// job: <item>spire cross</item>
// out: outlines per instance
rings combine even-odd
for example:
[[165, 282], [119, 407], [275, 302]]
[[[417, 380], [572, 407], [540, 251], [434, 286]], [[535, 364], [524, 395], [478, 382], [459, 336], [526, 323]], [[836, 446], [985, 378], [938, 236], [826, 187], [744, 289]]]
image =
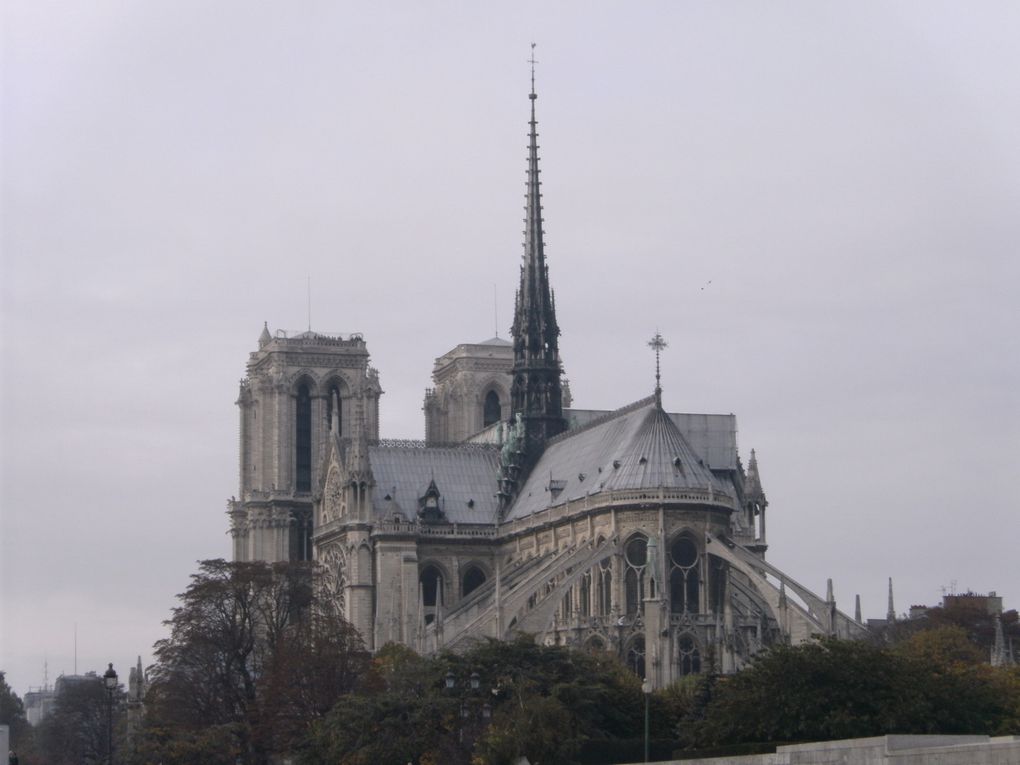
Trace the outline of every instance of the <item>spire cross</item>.
[[648, 346], [655, 351], [656, 359], [656, 383], [655, 392], [657, 400], [661, 400], [661, 386], [660, 363], [660, 357], [661, 351], [668, 347], [668, 344], [657, 330], [652, 339], [648, 342]]

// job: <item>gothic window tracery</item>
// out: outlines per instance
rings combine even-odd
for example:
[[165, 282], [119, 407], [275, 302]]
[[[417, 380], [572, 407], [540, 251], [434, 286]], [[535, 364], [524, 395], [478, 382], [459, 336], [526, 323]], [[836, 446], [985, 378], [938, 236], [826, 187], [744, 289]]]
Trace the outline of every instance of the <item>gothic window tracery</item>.
[[683, 676], [700, 673], [700, 652], [698, 648], [697, 642], [691, 634], [686, 633], [681, 635], [677, 643], [678, 649], [677, 659], [679, 674]]
[[646, 668], [645, 661], [645, 642], [644, 637], [639, 635], [632, 639], [628, 647], [626, 655], [626, 661], [627, 667], [639, 677], [646, 678], [645, 672]]
[[347, 580], [347, 574], [346, 557], [340, 545], [331, 545], [325, 552], [322, 559], [326, 570], [324, 577], [328, 593], [334, 598], [341, 613], [345, 613], [345, 600]]
[[682, 534], [675, 539], [670, 548], [670, 603], [672, 611], [678, 613], [698, 613], [700, 581], [698, 564], [700, 557], [697, 545], [689, 534]]
[[607, 559], [600, 564], [599, 568], [597, 585], [598, 589], [597, 608], [600, 615], [608, 616], [611, 612], [612, 606], [612, 564], [611, 560]]
[[588, 618], [591, 614], [592, 571], [589, 570], [582, 575], [579, 586], [579, 600], [580, 616]]
[[334, 465], [329, 471], [325, 488], [323, 504], [323, 521], [328, 522], [332, 520], [342, 518], [345, 513], [345, 506], [339, 469]]
[[647, 559], [647, 539], [642, 535], [635, 535], [626, 545], [624, 551], [624, 560], [626, 568], [624, 577], [626, 614], [635, 615], [641, 612], [642, 604], [645, 594], [645, 579]]

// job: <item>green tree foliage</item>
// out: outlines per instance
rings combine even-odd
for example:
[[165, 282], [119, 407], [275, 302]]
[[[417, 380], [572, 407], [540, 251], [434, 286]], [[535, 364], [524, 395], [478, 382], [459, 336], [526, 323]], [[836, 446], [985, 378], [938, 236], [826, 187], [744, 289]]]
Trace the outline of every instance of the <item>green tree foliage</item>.
[[0, 670], [0, 724], [9, 726], [11, 749], [17, 751], [26, 751], [31, 747], [32, 729], [28, 723], [23, 703], [6, 681], [5, 673]]
[[[928, 646], [918, 646], [918, 653], [895, 651], [861, 642], [828, 639], [795, 647], [778, 646], [759, 656], [747, 670], [719, 682], [704, 720], [688, 727], [689, 741], [701, 746], [757, 741], [808, 741], [872, 736], [893, 733], [994, 733], [1008, 714], [1011, 699], [991, 681], [983, 668], [939, 666], [927, 659]], [[947, 662], [955, 661], [951, 651]]]
[[151, 668], [146, 720], [137, 749], [141, 761], [161, 760], [166, 765], [199, 761], [234, 765], [235, 757], [253, 765], [267, 762], [272, 752], [289, 752], [301, 747], [308, 725], [331, 709], [338, 699], [352, 690], [366, 670], [368, 659], [358, 635], [340, 614], [333, 598], [323, 597], [322, 570], [314, 564], [229, 563], [222, 560], [203, 561], [167, 623], [171, 635], [155, 645], [155, 665]]
[[[529, 638], [507, 643], [486, 641], [464, 654], [421, 658], [402, 647], [386, 646], [374, 658], [374, 679], [362, 685], [372, 691], [344, 699], [316, 726], [303, 760], [307, 765], [428, 764], [435, 763], [493, 765], [512, 762], [522, 755], [539, 762], [571, 763], [582, 742], [594, 739], [634, 738], [642, 733], [644, 709], [640, 681], [609, 656], [595, 657], [561, 647], [538, 647]], [[657, 709], [658, 728], [668, 728], [666, 717]], [[454, 689], [445, 688], [448, 674], [455, 680]], [[477, 674], [478, 689], [471, 688], [471, 674]]]
[[[48, 765], [79, 765], [83, 763], [97, 763], [106, 759], [108, 748], [108, 717], [110, 700], [101, 677], [90, 674], [80, 677], [64, 678], [58, 680], [53, 709], [41, 723], [36, 733], [36, 747], [39, 757]], [[114, 730], [115, 746], [120, 731]]]

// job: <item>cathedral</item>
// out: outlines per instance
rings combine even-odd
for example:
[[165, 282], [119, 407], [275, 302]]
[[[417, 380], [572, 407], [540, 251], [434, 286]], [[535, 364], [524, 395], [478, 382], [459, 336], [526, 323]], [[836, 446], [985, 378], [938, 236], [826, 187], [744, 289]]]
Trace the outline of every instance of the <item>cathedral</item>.
[[[437, 359], [424, 397], [425, 441], [387, 440], [379, 434], [380, 381], [362, 336], [263, 330], [240, 386], [240, 494], [228, 504], [235, 561], [317, 560], [327, 568], [330, 591], [371, 650], [393, 641], [425, 653], [461, 647], [483, 637], [507, 639], [523, 631], [542, 642], [613, 653], [656, 688], [700, 671], [736, 672], [761, 648], [777, 642], [799, 643], [819, 634], [852, 637], [865, 633], [865, 625], [837, 610], [830, 585], [825, 598], [815, 594], [766, 561], [766, 499], [753, 449], [745, 466], [737, 451], [735, 416], [665, 412], [657, 375], [653, 394], [612, 411], [573, 409], [559, 354], [560, 333], [544, 250], [534, 82], [532, 76], [524, 249], [510, 338], [460, 344]], [[650, 344], [657, 354], [665, 345], [658, 333]]]

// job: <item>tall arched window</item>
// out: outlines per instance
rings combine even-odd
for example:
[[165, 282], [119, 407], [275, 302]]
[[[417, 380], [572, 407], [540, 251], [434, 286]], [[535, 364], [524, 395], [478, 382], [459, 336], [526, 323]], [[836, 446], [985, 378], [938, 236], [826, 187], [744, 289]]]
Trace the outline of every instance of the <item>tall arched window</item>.
[[486, 427], [500, 421], [501, 417], [501, 406], [498, 394], [495, 390], [490, 390], [487, 394], [484, 401], [483, 418], [483, 426]]
[[343, 409], [339, 386], [335, 383], [330, 385], [328, 393], [326, 419], [326, 426], [328, 430], [333, 428], [334, 412], [336, 419], [337, 435], [343, 436]]
[[629, 669], [642, 679], [646, 677], [645, 672], [646, 668], [645, 661], [645, 642], [643, 636], [638, 636], [633, 639], [629, 645], [626, 656], [626, 663]]
[[640, 613], [645, 592], [645, 571], [647, 560], [647, 539], [643, 536], [635, 536], [627, 544], [624, 551], [626, 569], [624, 582], [626, 613], [631, 616]]
[[671, 572], [670, 577], [670, 595], [671, 611], [679, 613], [699, 613], [699, 551], [693, 538], [685, 534], [678, 537], [671, 546], [670, 551]]
[[579, 585], [579, 610], [580, 616], [587, 618], [591, 615], [591, 594], [592, 572], [589, 570], [582, 575]]
[[482, 585], [486, 580], [486, 574], [477, 566], [472, 565], [467, 568], [462, 579], [462, 597], [465, 597]]
[[295, 489], [300, 492], [311, 492], [311, 471], [312, 459], [311, 436], [311, 414], [312, 408], [309, 388], [305, 383], [298, 386], [296, 408], [295, 468]]
[[679, 673], [682, 676], [700, 673], [700, 654], [697, 643], [690, 634], [685, 634], [679, 637], [678, 646], [678, 653], [677, 657]]
[[597, 611], [599, 615], [607, 616], [611, 613], [612, 603], [612, 561], [608, 559], [600, 563], [597, 573], [598, 578], [596, 583], [597, 591]]
[[442, 597], [443, 578], [440, 570], [435, 565], [428, 565], [421, 570], [420, 578], [422, 593], [422, 601], [425, 611], [425, 623], [429, 624], [434, 621], [436, 608]]

